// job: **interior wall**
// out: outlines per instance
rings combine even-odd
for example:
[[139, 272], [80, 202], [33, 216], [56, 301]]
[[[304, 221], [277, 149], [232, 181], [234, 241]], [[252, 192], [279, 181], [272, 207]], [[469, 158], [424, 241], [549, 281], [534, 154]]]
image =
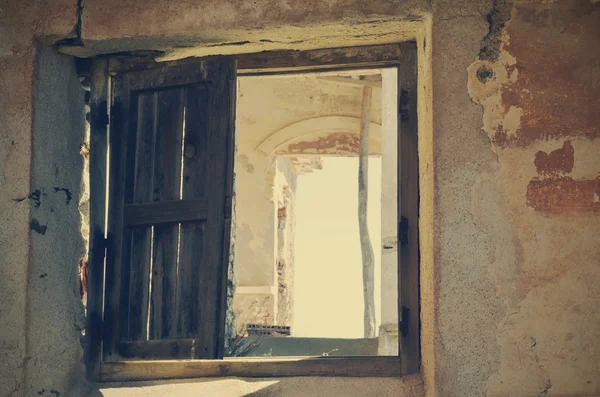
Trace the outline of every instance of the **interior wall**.
[[[276, 197], [278, 193], [275, 153], [264, 153], [261, 144], [270, 140], [279, 132], [299, 123], [317, 121], [321, 135], [304, 136], [314, 132], [307, 127], [294, 131], [299, 135], [287, 143], [301, 142], [311, 150], [332, 153], [336, 153], [340, 147], [346, 150], [355, 150], [353, 146], [358, 140], [348, 140], [344, 134], [340, 140], [326, 138], [333, 131], [345, 130], [339, 120], [351, 119], [356, 122], [354, 127], [359, 127], [362, 95], [362, 88], [321, 80], [312, 74], [264, 77], [242, 77], [238, 78], [237, 125], [238, 150], [236, 157], [237, 234], [236, 249], [236, 284], [237, 288], [236, 309], [242, 322], [246, 322], [246, 313], [252, 313], [251, 318], [259, 318], [261, 323], [273, 324], [276, 318], [277, 296], [277, 243], [275, 238], [277, 231], [277, 218]], [[373, 101], [372, 123], [381, 124], [381, 97], [375, 94]], [[330, 124], [322, 122], [326, 117]], [[378, 133], [373, 137], [379, 139]]]
[[[392, 42], [401, 38], [418, 38], [419, 54], [432, 56], [420, 59], [420, 70], [433, 72], [420, 76], [419, 85], [432, 81], [431, 90], [424, 86], [420, 110], [421, 226], [432, 226], [422, 232], [422, 368], [428, 395], [507, 396], [531, 396], [600, 395], [599, 315], [600, 293], [597, 187], [600, 124], [598, 119], [600, 3], [594, 0], [554, 1], [418, 1], [394, 2], [294, 3], [289, 14], [282, 3], [257, 2], [239, 12], [233, 2], [221, 2], [211, 8], [192, 1], [186, 5], [157, 0], [151, 3], [89, 0], [83, 5], [81, 24], [77, 23], [78, 1], [55, 0], [24, 7], [17, 1], [3, 2], [0, 20], [0, 90], [10, 95], [0, 95], [0, 211], [4, 226], [0, 231], [1, 360], [0, 395], [24, 395], [33, 377], [26, 377], [26, 362], [36, 363], [37, 349], [30, 349], [26, 331], [29, 301], [36, 291], [28, 283], [32, 273], [30, 215], [36, 203], [31, 175], [32, 148], [34, 41], [81, 37], [84, 45], [76, 51], [102, 46], [103, 50], [168, 47], [173, 44], [202, 45], [203, 53], [285, 47]], [[381, 395], [404, 395], [398, 380], [309, 379], [278, 383], [274, 392], [310, 390], [367, 390], [375, 386]], [[47, 379], [67, 385], [70, 374], [48, 372]], [[223, 384], [224, 380], [194, 383], [194, 392]], [[48, 315], [64, 309], [39, 300]], [[56, 358], [51, 354], [37, 357], [48, 369]], [[240, 395], [247, 389], [233, 385], [230, 395]], [[63, 277], [77, 277], [73, 271]]]

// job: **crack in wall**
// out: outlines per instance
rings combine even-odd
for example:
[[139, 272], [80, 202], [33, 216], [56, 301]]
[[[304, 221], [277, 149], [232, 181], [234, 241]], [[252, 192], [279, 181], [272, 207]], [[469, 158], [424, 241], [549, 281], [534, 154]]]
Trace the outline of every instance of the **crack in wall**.
[[77, 46], [83, 46], [82, 35], [82, 18], [85, 0], [77, 0], [77, 20], [72, 32], [73, 36], [65, 39], [59, 40], [55, 43], [56, 45]]

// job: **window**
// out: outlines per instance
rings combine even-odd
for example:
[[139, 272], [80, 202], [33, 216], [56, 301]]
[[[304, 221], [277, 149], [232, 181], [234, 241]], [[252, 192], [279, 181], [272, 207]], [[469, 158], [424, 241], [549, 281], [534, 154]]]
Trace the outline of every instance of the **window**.
[[[90, 218], [91, 222], [86, 359], [89, 377], [102, 380], [150, 379], [176, 377], [239, 375], [249, 376], [334, 375], [351, 376], [390, 376], [419, 371], [418, 254], [418, 184], [416, 118], [416, 50], [414, 42], [408, 44], [331, 50], [251, 54], [228, 58], [162, 64], [134, 59], [95, 60], [92, 64], [90, 175]], [[269, 359], [225, 358], [227, 288], [232, 212], [236, 73], [250, 75], [363, 68], [398, 66], [399, 135], [398, 186], [399, 241], [398, 290], [400, 357], [318, 357]]]

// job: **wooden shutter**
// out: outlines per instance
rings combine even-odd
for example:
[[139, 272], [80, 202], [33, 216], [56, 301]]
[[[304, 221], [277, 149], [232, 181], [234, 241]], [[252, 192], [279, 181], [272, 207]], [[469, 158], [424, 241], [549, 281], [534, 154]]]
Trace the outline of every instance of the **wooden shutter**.
[[103, 331], [103, 361], [114, 361], [135, 359], [222, 358], [223, 348], [233, 169], [233, 149], [235, 106], [235, 59], [222, 59], [170, 66], [115, 75], [113, 82], [110, 134], [109, 207]]

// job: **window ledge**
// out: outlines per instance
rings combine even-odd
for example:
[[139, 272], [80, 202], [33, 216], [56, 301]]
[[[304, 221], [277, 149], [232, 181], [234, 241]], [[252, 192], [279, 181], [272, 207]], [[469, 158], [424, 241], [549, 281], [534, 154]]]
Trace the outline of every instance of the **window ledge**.
[[126, 361], [107, 363], [102, 363], [99, 376], [101, 382], [134, 381], [212, 377], [293, 377], [306, 376], [349, 377], [399, 377], [401, 373], [401, 358], [397, 356], [374, 356], [372, 357], [325, 357], [233, 358], [226, 358], [222, 360], [165, 360], [143, 361]]

